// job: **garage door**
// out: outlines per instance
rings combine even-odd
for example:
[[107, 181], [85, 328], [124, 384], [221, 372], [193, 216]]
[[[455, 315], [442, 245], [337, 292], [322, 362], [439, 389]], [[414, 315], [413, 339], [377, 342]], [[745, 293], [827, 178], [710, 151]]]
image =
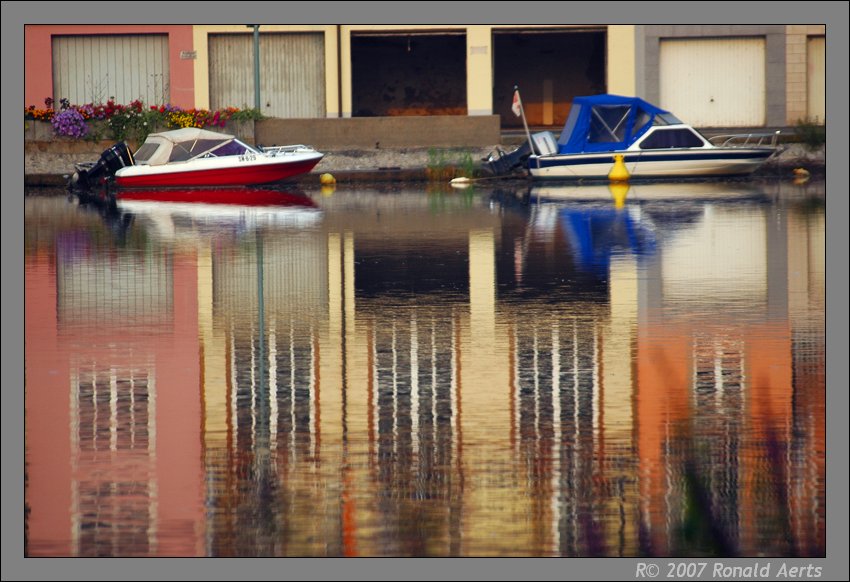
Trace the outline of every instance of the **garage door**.
[[95, 36], [59, 36], [52, 38], [54, 99], [68, 98], [73, 104], [104, 103], [112, 97], [117, 103], [126, 104], [140, 98], [145, 104], [163, 104], [168, 102], [170, 84], [168, 42], [168, 35], [99, 35]]
[[665, 39], [660, 42], [660, 106], [670, 111], [684, 121], [699, 127], [753, 127], [762, 126], [766, 123], [765, 60], [765, 40], [761, 38], [724, 38], [720, 39]]
[[[326, 117], [325, 87], [324, 35], [320, 33], [296, 33], [260, 34], [260, 92], [262, 113], [270, 117], [289, 118], [307, 118]], [[210, 105], [213, 110], [228, 107], [254, 107], [254, 55], [253, 34], [235, 35], [220, 34], [209, 36], [209, 55]]]
[[807, 44], [807, 94], [808, 108], [807, 112], [809, 119], [816, 119], [823, 123], [825, 122], [825, 37], [809, 37]]

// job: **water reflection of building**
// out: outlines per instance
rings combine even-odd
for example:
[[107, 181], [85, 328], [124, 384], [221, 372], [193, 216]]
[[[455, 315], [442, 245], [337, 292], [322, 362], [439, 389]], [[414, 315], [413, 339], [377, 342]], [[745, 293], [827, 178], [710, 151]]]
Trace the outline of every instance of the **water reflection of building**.
[[198, 463], [198, 426], [191, 423], [199, 414], [197, 365], [186, 365], [185, 355], [197, 353], [197, 336], [189, 331], [198, 325], [193, 258], [164, 252], [147, 254], [109, 253], [85, 237], [62, 236], [55, 241], [55, 251], [26, 257], [26, 335], [27, 404], [26, 441], [28, 461], [27, 499], [31, 512], [28, 518], [29, 555], [107, 556], [122, 555], [196, 555], [204, 551], [194, 533], [203, 528], [201, 473]]
[[[76, 520], [100, 507], [129, 512], [123, 534], [90, 535], [78, 549], [136, 547], [141, 553], [231, 555], [627, 555], [712, 551], [818, 554], [824, 547], [823, 261], [823, 218], [759, 203], [695, 205], [685, 224], [669, 224], [668, 206], [640, 208], [663, 235], [651, 253], [633, 253], [615, 244], [602, 269], [578, 263], [565, 223], [520, 215], [498, 216], [481, 207], [444, 215], [414, 206], [389, 222], [365, 199], [350, 198], [345, 214], [328, 213], [323, 227], [298, 231], [262, 229], [232, 244], [200, 239], [177, 253], [149, 251], [119, 272], [148, 293], [102, 312], [81, 290], [66, 298], [35, 297], [61, 307], [57, 327], [31, 308], [26, 317], [50, 353], [75, 353], [58, 378], [72, 378], [72, 447], [84, 449], [74, 473], [94, 472], [102, 446], [111, 451], [102, 482], [78, 477], [63, 495]], [[28, 411], [28, 447], [46, 455], [40, 429], [62, 415], [45, 403], [51, 382], [34, 351], [28, 350]], [[58, 504], [46, 498], [44, 468], [33, 462], [29, 485], [37, 536], [44, 540], [43, 511]], [[129, 328], [105, 320], [105, 329], [123, 329], [107, 352], [89, 328], [87, 311], [122, 314]], [[50, 289], [50, 260], [35, 257], [28, 266], [28, 295]], [[186, 505], [184, 522], [175, 516], [175, 499]], [[406, 205], [403, 194], [376, 204]], [[74, 273], [57, 269], [59, 281], [75, 281]], [[82, 274], [88, 267], [75, 259], [71, 266]], [[175, 492], [176, 481], [193, 484]]]
[[[824, 383], [807, 386], [794, 377], [799, 351], [792, 339], [811, 314], [798, 318], [793, 313], [803, 294], [794, 299], [792, 289], [824, 279], [817, 256], [801, 256], [797, 249], [810, 246], [811, 232], [805, 233], [780, 208], [758, 205], [742, 208], [707, 205], [691, 228], [680, 231], [648, 270], [641, 296], [646, 298], [637, 336], [637, 443], [640, 461], [642, 512], [642, 544], [652, 553], [679, 553], [693, 548], [724, 554], [732, 552], [816, 555], [824, 549], [821, 503], [825, 496], [823, 467], [808, 466], [801, 460], [821, 458], [823, 422], [822, 403]], [[802, 418], [820, 418], [820, 429], [809, 424], [804, 437], [794, 425]], [[823, 346], [821, 334], [819, 346], [822, 367]]]

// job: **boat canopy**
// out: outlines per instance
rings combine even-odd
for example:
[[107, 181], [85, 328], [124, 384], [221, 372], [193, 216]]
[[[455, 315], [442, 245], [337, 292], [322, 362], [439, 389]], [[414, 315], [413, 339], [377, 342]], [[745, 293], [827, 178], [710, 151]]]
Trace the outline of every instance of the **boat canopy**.
[[607, 94], [590, 96], [575, 97], [569, 114], [558, 141], [558, 154], [613, 151], [626, 149], [654, 125], [665, 125], [682, 123], [675, 116], [639, 98]]
[[143, 144], [134, 155], [136, 164], [159, 165], [175, 162], [181, 162], [208, 155], [237, 155], [253, 150], [238, 140], [232, 135], [215, 132], [198, 128], [182, 128], [175, 130], [149, 134]]

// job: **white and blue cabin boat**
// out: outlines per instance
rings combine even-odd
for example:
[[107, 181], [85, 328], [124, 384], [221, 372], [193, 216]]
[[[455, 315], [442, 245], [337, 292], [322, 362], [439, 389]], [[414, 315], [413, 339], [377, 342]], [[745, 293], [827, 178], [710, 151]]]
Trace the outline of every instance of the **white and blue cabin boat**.
[[696, 130], [670, 113], [636, 97], [603, 94], [575, 98], [563, 130], [557, 141], [551, 131], [535, 133], [532, 137], [534, 151], [527, 158], [527, 168], [534, 179], [606, 179], [613, 166], [615, 154], [621, 154], [629, 175], [636, 178], [651, 178], [704, 177], [745, 175], [754, 172], [777, 151], [778, 133], [725, 135], [707, 139]]

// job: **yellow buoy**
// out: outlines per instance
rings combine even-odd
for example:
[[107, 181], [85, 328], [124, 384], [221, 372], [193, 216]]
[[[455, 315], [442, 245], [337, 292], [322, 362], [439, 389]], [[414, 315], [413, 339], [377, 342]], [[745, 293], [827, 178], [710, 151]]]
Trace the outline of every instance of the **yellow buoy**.
[[624, 163], [624, 156], [620, 154], [616, 154], [614, 157], [614, 164], [608, 175], [609, 180], [613, 182], [624, 182], [629, 181], [630, 175]]
[[336, 179], [329, 173], [325, 173], [320, 176], [320, 183], [323, 185], [332, 185], [336, 183]]
[[614, 200], [616, 209], [621, 209], [624, 207], [627, 194], [631, 186], [626, 182], [619, 181], [609, 183], [609, 190]]
[[800, 185], [804, 184], [809, 180], [810, 176], [810, 172], [804, 168], [801, 167], [791, 170], [794, 175], [793, 183], [796, 185]]

